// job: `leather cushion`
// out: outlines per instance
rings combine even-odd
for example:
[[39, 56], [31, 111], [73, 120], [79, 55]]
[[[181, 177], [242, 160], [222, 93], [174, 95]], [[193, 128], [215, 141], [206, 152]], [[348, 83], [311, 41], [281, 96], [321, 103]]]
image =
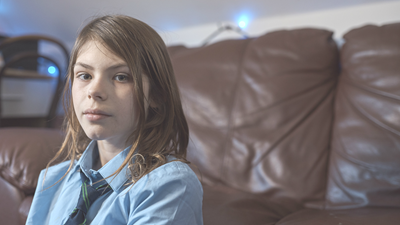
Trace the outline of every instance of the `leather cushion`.
[[346, 42], [341, 52], [342, 65], [343, 69], [338, 87], [336, 99], [335, 120], [334, 124], [327, 193], [327, 208], [336, 209], [369, 206], [400, 206], [400, 86], [400, 23], [378, 27], [370, 25], [352, 30], [344, 36]]
[[23, 224], [20, 220], [19, 214], [18, 211], [19, 207], [25, 196], [24, 195], [20, 190], [12, 185], [6, 181], [1, 177], [0, 178], [0, 224], [14, 225], [18, 225]]
[[220, 225], [222, 224], [237, 225], [249, 224], [254, 225], [273, 225], [287, 215], [302, 209], [300, 202], [287, 198], [278, 196], [271, 194], [267, 196], [263, 195], [250, 194], [232, 189], [225, 186], [213, 186], [203, 185], [204, 194], [203, 201], [203, 212], [204, 224], [211, 225]]
[[63, 140], [63, 136], [60, 130], [55, 129], [37, 128], [2, 128], [0, 131], [0, 176], [5, 180], [22, 191], [27, 195], [34, 193], [40, 171], [45, 168], [47, 164], [50, 160], [60, 148]]
[[188, 159], [194, 163], [201, 172], [203, 182], [209, 185], [222, 184], [245, 192], [263, 194], [273, 193], [306, 201], [321, 204], [325, 197], [329, 148], [333, 117], [333, 107], [335, 88], [339, 72], [339, 63], [337, 46], [331, 37], [333, 32], [317, 29], [279, 30], [253, 39], [222, 41], [202, 48], [186, 48], [181, 46], [169, 48], [179, 88], [182, 94], [183, 106], [190, 130], [190, 143], [188, 149]]
[[315, 224], [332, 225], [384, 225], [398, 225], [400, 220], [400, 208], [374, 208], [369, 208], [350, 209], [344, 210], [325, 210], [307, 209], [301, 210], [297, 212], [287, 216], [275, 225], [311, 225]]

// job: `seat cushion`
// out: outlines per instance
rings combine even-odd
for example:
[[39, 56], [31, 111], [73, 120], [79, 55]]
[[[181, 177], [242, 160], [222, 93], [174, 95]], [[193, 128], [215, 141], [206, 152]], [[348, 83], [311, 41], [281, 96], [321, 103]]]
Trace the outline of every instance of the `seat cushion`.
[[222, 224], [237, 225], [249, 224], [254, 225], [272, 225], [286, 216], [303, 208], [300, 203], [292, 199], [277, 196], [271, 194], [270, 196], [250, 194], [236, 190], [223, 186], [213, 186], [203, 185], [204, 194], [203, 201], [203, 212], [204, 224], [209, 225], [220, 225]]
[[23, 193], [17, 188], [12, 185], [6, 181], [1, 177], [0, 178], [0, 224], [15, 225], [25, 224], [20, 219], [19, 213], [18, 213], [20, 205], [25, 197]]
[[316, 224], [321, 225], [381, 225], [398, 225], [400, 220], [400, 208], [357, 208], [359, 209], [336, 210], [327, 210], [305, 209], [299, 211], [287, 216], [283, 219], [279, 221], [276, 225], [312, 225]]
[[23, 223], [21, 224], [25, 224], [28, 216], [31, 205], [33, 200], [33, 196], [27, 196], [22, 202], [19, 208], [19, 213], [20, 221]]

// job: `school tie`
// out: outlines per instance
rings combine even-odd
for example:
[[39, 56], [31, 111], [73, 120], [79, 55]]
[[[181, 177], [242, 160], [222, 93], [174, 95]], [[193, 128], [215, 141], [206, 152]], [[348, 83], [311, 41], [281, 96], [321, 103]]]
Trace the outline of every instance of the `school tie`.
[[101, 184], [94, 184], [92, 187], [89, 183], [89, 179], [84, 175], [82, 171], [80, 173], [82, 182], [80, 196], [79, 195], [78, 203], [76, 207], [70, 215], [65, 225], [86, 225], [86, 215], [92, 203], [100, 196], [105, 194], [111, 190], [111, 188], [108, 184], [104, 184], [100, 185]]

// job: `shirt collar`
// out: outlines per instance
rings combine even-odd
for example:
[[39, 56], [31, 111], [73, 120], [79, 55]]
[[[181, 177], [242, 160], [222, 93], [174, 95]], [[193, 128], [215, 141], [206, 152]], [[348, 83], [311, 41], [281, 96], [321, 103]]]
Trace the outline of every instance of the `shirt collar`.
[[131, 146], [128, 147], [122, 151], [113, 158], [101, 168], [97, 171], [92, 170], [93, 164], [93, 152], [97, 151], [97, 141], [92, 140], [89, 144], [79, 160], [76, 165], [76, 169], [80, 168], [83, 172], [89, 179], [92, 177], [91, 174], [95, 173], [100, 173], [101, 175], [106, 181], [114, 191], [119, 190], [128, 180], [128, 165], [125, 165], [121, 171], [117, 174], [110, 177], [109, 176], [113, 174], [122, 164], [130, 150]]

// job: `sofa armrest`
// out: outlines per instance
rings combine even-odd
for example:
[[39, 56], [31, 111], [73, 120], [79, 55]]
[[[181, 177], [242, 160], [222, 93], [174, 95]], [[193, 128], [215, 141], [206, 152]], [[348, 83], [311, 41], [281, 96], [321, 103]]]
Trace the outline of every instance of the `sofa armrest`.
[[2, 128], [0, 131], [0, 176], [5, 180], [20, 190], [27, 195], [33, 194], [37, 185], [37, 181], [40, 171], [45, 168], [47, 164], [61, 146], [63, 139], [63, 134], [58, 129], [34, 128]]

